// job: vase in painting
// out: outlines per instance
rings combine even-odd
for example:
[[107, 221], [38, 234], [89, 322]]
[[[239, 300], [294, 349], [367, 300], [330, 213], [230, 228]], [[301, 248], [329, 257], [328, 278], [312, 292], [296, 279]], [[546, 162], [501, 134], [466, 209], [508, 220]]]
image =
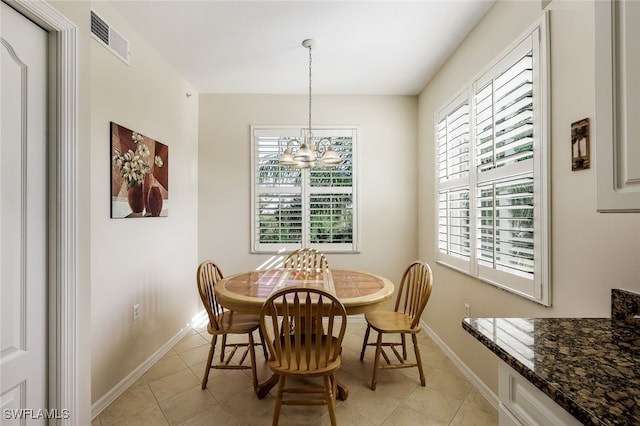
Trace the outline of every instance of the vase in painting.
[[151, 216], [159, 216], [162, 210], [163, 202], [162, 195], [159, 186], [154, 186], [149, 189], [147, 204], [147, 213], [151, 214]]
[[143, 187], [141, 184], [136, 186], [132, 186], [128, 187], [127, 194], [128, 203], [133, 213], [142, 213], [144, 209], [144, 204]]

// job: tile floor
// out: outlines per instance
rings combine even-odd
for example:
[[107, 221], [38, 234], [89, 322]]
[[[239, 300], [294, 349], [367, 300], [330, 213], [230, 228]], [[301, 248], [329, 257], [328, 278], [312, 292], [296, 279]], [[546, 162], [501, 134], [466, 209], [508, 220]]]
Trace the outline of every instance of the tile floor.
[[[374, 349], [369, 346], [364, 361], [358, 360], [366, 323], [356, 320], [349, 323], [343, 344], [342, 365], [337, 377], [349, 388], [349, 399], [337, 403], [338, 424], [362, 426], [381, 425], [498, 425], [498, 416], [496, 411], [424, 332], [418, 337], [426, 377], [426, 387], [420, 386], [418, 372], [416, 368], [384, 371], [380, 373], [376, 391], [370, 390]], [[262, 400], [257, 399], [252, 387], [250, 370], [211, 370], [207, 390], [202, 390], [200, 386], [209, 346], [209, 337], [205, 327], [193, 330], [127, 390], [93, 420], [92, 426], [133, 425], [271, 425], [275, 390]], [[326, 406], [283, 406], [279, 425], [331, 425]], [[268, 377], [270, 372], [260, 349], [256, 351], [259, 380]]]

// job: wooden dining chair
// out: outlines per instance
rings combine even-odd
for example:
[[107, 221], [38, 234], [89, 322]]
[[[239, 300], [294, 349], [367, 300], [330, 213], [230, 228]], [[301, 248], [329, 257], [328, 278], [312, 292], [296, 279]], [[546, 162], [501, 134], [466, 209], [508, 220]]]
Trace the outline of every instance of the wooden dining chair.
[[[270, 353], [269, 366], [273, 373], [278, 376], [278, 386], [273, 417], [273, 426], [278, 424], [282, 405], [327, 405], [332, 426], [336, 424], [336, 406], [337, 384], [335, 373], [340, 367], [340, 353], [346, 326], [346, 310], [340, 301], [334, 296], [320, 289], [296, 287], [290, 287], [278, 291], [269, 297], [264, 304], [261, 311], [261, 328], [263, 335], [278, 336], [272, 340], [268, 339], [267, 344]], [[308, 377], [323, 377], [323, 386], [294, 387], [286, 388], [286, 378], [306, 378]], [[318, 398], [285, 398], [284, 394], [323, 394]], [[281, 335], [279, 326], [280, 318], [285, 323], [283, 329], [289, 329], [289, 321], [293, 321], [292, 334]]]
[[[329, 269], [328, 259], [326, 257], [323, 253], [316, 249], [308, 248], [300, 248], [290, 253], [285, 259], [283, 263], [284, 268], [304, 272], [321, 271]], [[290, 321], [288, 326], [293, 327], [295, 323], [294, 321]], [[284, 327], [281, 331], [285, 331]], [[282, 325], [284, 326], [284, 321]]]
[[[256, 361], [254, 348], [257, 344], [262, 346], [265, 358], [268, 356], [262, 335], [260, 331], [260, 316], [239, 313], [223, 309], [218, 303], [214, 290], [215, 285], [223, 276], [221, 271], [217, 264], [210, 260], [204, 260], [197, 269], [197, 283], [200, 296], [209, 318], [208, 331], [212, 338], [202, 384], [202, 389], [206, 388], [210, 369], [252, 369], [254, 391], [257, 387]], [[227, 346], [227, 335], [239, 335], [248, 334], [248, 342], [233, 343], [228, 345], [232, 348], [225, 360], [225, 351]], [[216, 364], [212, 363], [218, 336], [222, 336], [222, 343], [220, 353], [220, 362]], [[239, 348], [246, 348], [237, 364], [230, 363]], [[260, 333], [260, 342], [254, 342], [253, 333], [257, 329]], [[250, 357], [251, 366], [243, 365], [248, 353]]]
[[[407, 268], [402, 277], [397, 297], [393, 311], [386, 311], [378, 310], [365, 313], [365, 318], [367, 322], [367, 326], [360, 356], [360, 360], [364, 359], [366, 346], [376, 346], [374, 363], [373, 378], [371, 384], [371, 389], [376, 390], [379, 369], [391, 369], [417, 367], [420, 375], [420, 380], [422, 387], [426, 384], [416, 335], [420, 332], [420, 317], [429, 299], [432, 289], [432, 273], [429, 265], [421, 261], [414, 261]], [[416, 361], [415, 363], [406, 363], [407, 357], [405, 334], [411, 334]], [[400, 334], [401, 342], [383, 342], [383, 334]], [[390, 347], [400, 363], [392, 363], [389, 357], [384, 351], [384, 347]], [[371, 328], [378, 332], [377, 341], [373, 343], [368, 343], [369, 336]], [[386, 365], [380, 365], [380, 355], [386, 360]], [[402, 346], [402, 355], [397, 351], [397, 346]]]
[[309, 248], [301, 248], [290, 253], [284, 260], [284, 269], [292, 269], [302, 271], [316, 271], [329, 269], [328, 261], [325, 255], [318, 250]]

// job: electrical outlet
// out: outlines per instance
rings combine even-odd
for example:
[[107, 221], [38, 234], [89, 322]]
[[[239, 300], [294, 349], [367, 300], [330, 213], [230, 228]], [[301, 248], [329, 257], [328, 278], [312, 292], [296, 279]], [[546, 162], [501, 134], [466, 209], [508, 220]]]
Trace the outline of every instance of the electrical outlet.
[[134, 321], [138, 319], [139, 319], [140, 315], [140, 308], [139, 304], [135, 304], [133, 307], [133, 319]]
[[467, 303], [464, 304], [465, 313], [465, 317], [468, 318], [470, 317], [470, 305]]

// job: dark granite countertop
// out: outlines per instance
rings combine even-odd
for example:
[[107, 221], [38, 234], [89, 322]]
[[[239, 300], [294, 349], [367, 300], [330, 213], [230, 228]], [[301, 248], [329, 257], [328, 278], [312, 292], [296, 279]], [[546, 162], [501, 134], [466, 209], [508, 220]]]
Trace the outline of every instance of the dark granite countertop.
[[622, 289], [611, 289], [611, 318], [468, 318], [463, 320], [462, 327], [558, 404], [586, 425], [640, 425], [640, 294]]
[[605, 318], [465, 318], [462, 323], [463, 328], [533, 384], [585, 425], [615, 425], [640, 424], [640, 326], [619, 319]]

